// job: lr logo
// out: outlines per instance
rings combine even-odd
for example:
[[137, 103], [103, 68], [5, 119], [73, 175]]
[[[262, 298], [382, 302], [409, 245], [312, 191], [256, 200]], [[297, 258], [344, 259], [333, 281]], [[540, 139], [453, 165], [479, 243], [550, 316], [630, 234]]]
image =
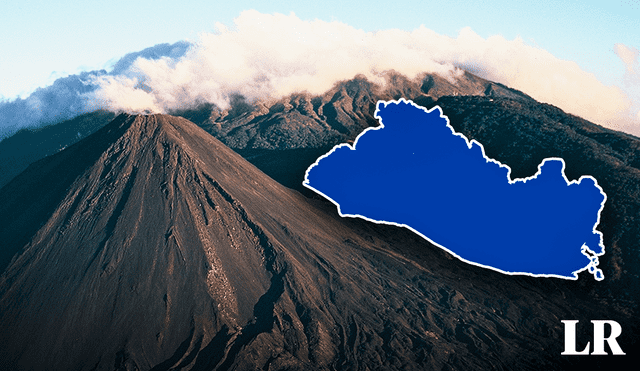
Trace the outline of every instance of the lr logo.
[[[563, 320], [565, 331], [565, 350], [560, 355], [607, 355], [604, 345], [605, 341], [608, 343], [613, 355], [625, 355], [616, 340], [622, 331], [620, 324], [612, 320], [592, 320], [593, 326], [593, 340], [594, 344], [592, 353], [589, 353], [590, 349], [590, 342], [588, 342], [585, 348], [581, 351], [576, 351], [576, 326], [579, 320]], [[605, 324], [608, 324], [611, 329], [610, 335], [605, 338]]]

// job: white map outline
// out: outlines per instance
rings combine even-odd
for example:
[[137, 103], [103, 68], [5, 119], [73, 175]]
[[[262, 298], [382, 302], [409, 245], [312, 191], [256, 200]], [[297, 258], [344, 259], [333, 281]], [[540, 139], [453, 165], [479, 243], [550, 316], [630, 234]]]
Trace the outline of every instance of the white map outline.
[[[608, 197], [592, 175], [583, 175], [577, 180], [569, 181], [565, 173], [566, 165], [563, 158], [557, 157], [544, 158], [538, 166], [538, 171], [530, 177], [511, 179], [511, 170], [509, 166], [487, 156], [483, 145], [474, 139], [470, 141], [464, 134], [456, 132], [450, 124], [448, 116], [444, 115], [441, 107], [437, 105], [428, 110], [424, 107], [417, 105], [411, 100], [402, 98], [398, 100], [378, 100], [374, 117], [379, 120], [380, 125], [375, 127], [368, 127], [357, 136], [353, 144], [343, 143], [336, 145], [327, 153], [319, 157], [305, 172], [303, 186], [321, 195], [337, 206], [338, 212], [341, 217], [360, 218], [377, 224], [392, 225], [406, 228], [465, 263], [484, 268], [493, 270], [503, 274], [512, 275], [523, 275], [540, 278], [558, 278], [570, 280], [578, 280], [578, 273], [588, 270], [593, 275], [595, 280], [600, 281], [604, 279], [603, 271], [598, 268], [599, 262], [598, 257], [605, 254], [605, 249], [602, 232], [595, 230], [600, 222], [601, 214]], [[465, 259], [446, 247], [437, 243], [408, 225], [389, 221], [372, 219], [359, 214], [343, 214], [339, 204], [335, 200], [309, 185], [308, 175], [311, 169], [318, 165], [320, 161], [334, 153], [338, 148], [347, 147], [355, 152], [359, 138], [370, 131], [383, 129], [384, 125], [379, 114], [381, 103], [385, 107], [390, 104], [399, 104], [402, 103], [409, 104], [429, 114], [438, 109], [440, 118], [444, 118], [451, 133], [464, 139], [468, 149], [471, 149], [474, 143], [480, 147], [483, 158], [488, 162], [492, 162], [507, 169], [507, 179], [510, 185], [519, 182], [525, 183], [541, 174], [542, 167], [547, 161], [556, 160], [562, 163], [561, 174], [567, 185], [578, 184], [584, 179], [591, 179], [604, 197], [597, 214], [597, 219], [591, 231], [599, 236], [602, 251], [599, 255], [583, 243], [581, 253], [590, 259], [590, 263], [583, 268], [572, 272], [573, 277], [554, 274], [535, 274], [527, 272], [511, 272]]]

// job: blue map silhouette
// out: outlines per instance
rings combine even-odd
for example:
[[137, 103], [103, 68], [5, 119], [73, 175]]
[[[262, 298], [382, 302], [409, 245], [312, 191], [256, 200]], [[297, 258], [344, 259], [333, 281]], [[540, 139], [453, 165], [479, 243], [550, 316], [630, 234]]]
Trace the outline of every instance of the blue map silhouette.
[[565, 163], [561, 158], [547, 158], [539, 165], [537, 173], [525, 179], [511, 179], [509, 167], [485, 156], [483, 146], [454, 131], [438, 106], [428, 110], [402, 98], [398, 101], [379, 101], [375, 115], [380, 120], [381, 126], [365, 129], [352, 145], [342, 143], [317, 160], [307, 171], [303, 184], [335, 203], [341, 216], [358, 217], [375, 222], [406, 227], [466, 262], [506, 273], [577, 279], [579, 271], [588, 270], [598, 280], [603, 279], [602, 271], [597, 268], [598, 256], [604, 254], [602, 234], [595, 230], [607, 197], [592, 176], [583, 176], [577, 181], [569, 182], [564, 173]]

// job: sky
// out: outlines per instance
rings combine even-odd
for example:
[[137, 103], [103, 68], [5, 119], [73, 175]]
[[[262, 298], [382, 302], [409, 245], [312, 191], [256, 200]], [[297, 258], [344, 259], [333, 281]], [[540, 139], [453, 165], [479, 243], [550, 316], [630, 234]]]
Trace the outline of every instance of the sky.
[[[477, 1], [400, 1], [388, 2], [356, 1], [272, 1], [265, 5], [241, 0], [227, 3], [211, 1], [60, 1], [6, 0], [0, 3], [0, 130], [0, 136], [23, 126], [36, 125], [72, 116], [93, 107], [142, 108], [162, 111], [186, 101], [207, 100], [222, 104], [232, 89], [257, 97], [284, 94], [305, 85], [320, 90], [359, 69], [373, 79], [376, 71], [391, 67], [411, 76], [424, 60], [425, 71], [466, 67], [483, 77], [509, 85], [541, 100], [605, 126], [640, 135], [640, 28], [640, 0], [614, 1]], [[176, 88], [191, 90], [176, 97]], [[162, 43], [165, 48], [147, 49]], [[68, 78], [75, 75], [82, 77], [78, 81]], [[96, 75], [102, 69], [107, 75]], [[262, 77], [269, 83], [258, 83]]]

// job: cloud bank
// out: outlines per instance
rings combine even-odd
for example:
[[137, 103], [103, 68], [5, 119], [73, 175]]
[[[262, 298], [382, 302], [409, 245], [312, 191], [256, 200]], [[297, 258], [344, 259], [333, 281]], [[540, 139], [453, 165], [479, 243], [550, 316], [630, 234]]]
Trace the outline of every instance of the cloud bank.
[[20, 98], [10, 101], [0, 101], [0, 140], [25, 127], [38, 126], [54, 123], [73, 118], [81, 114], [99, 109], [117, 109], [109, 101], [96, 101], [96, 92], [106, 89], [101, 82], [108, 76], [120, 76], [127, 73], [138, 58], [150, 61], [165, 57], [177, 59], [186, 53], [191, 44], [182, 40], [174, 44], [161, 44], [133, 53], [129, 53], [117, 61], [109, 74], [106, 70], [90, 71], [57, 79], [51, 86], [38, 89], [26, 98]]
[[[83, 85], [58, 83], [63, 86], [35, 103], [30, 101], [39, 91], [24, 100], [0, 103], [0, 125], [20, 127], [36, 123], [38, 116], [50, 120], [99, 108], [115, 110], [164, 112], [208, 102], [225, 108], [234, 94], [241, 94], [249, 99], [278, 98], [297, 91], [307, 91], [313, 94], [323, 93], [337, 82], [362, 74], [374, 82], [384, 83], [381, 72], [392, 69], [411, 78], [422, 72], [435, 72], [446, 76], [461, 68], [483, 77], [525, 92], [537, 100], [555, 105], [568, 112], [603, 125], [640, 135], [640, 119], [630, 112], [632, 101], [619, 88], [602, 84], [594, 75], [581, 70], [577, 63], [560, 60], [544, 50], [527, 45], [521, 39], [507, 40], [498, 35], [484, 39], [467, 27], [455, 38], [441, 35], [423, 26], [412, 31], [392, 29], [375, 32], [366, 32], [342, 23], [317, 20], [304, 21], [294, 15], [262, 14], [256, 11], [244, 11], [230, 27], [216, 23], [216, 32], [202, 34], [196, 43], [158, 46], [127, 55], [118, 62], [110, 73], [94, 71], [78, 78]], [[620, 47], [617, 53], [625, 62], [633, 59], [633, 53]], [[40, 110], [41, 114], [24, 114], [29, 110]], [[6, 114], [9, 105], [14, 105], [12, 113]]]

